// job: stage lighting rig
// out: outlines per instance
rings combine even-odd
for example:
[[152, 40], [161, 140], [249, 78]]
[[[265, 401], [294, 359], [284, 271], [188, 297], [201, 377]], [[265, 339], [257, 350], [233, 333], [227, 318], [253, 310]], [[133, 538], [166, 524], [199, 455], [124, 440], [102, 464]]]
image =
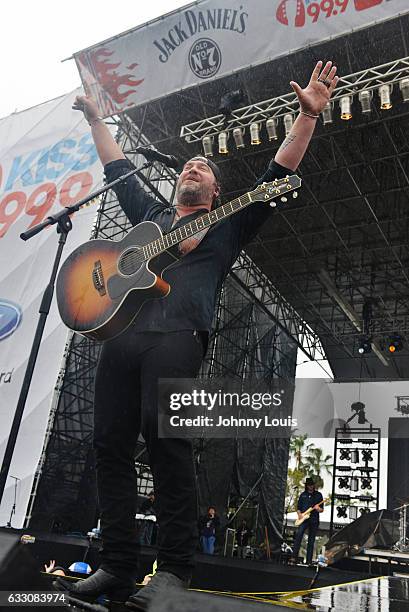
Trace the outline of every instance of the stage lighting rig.
[[[361, 402], [355, 402], [351, 404], [351, 410], [354, 414], [347, 420], [347, 424], [351, 422], [354, 418], [357, 418], [360, 425], [362, 425], [369, 422], [366, 418], [365, 408], [365, 404]], [[359, 461], [352, 461], [353, 463], [357, 463]], [[351, 451], [351, 453], [353, 452], [355, 451]]]
[[288, 113], [284, 115], [284, 120], [285, 134], [286, 138], [289, 134], [293, 126], [294, 120], [293, 114], [292, 113]]
[[360, 338], [360, 343], [358, 348], [358, 352], [360, 355], [369, 354], [372, 350], [372, 339], [365, 336], [364, 336]]
[[358, 517], [358, 507], [356, 506], [350, 506], [349, 509], [349, 519], [353, 520], [353, 521], [357, 519]]
[[358, 477], [354, 476], [352, 476], [350, 480], [350, 490], [355, 492], [358, 491], [359, 486], [359, 482]]
[[254, 145], [258, 145], [261, 143], [260, 134], [260, 128], [258, 123], [257, 122], [253, 122], [252, 124], [251, 122], [250, 129], [251, 145], [256, 146]]
[[346, 121], [352, 119], [351, 104], [352, 106], [352, 97], [348, 95], [344, 95], [340, 100], [341, 115], [341, 119]]
[[339, 477], [338, 480], [338, 485], [340, 489], [349, 489], [349, 478], [347, 477]]
[[363, 477], [361, 481], [361, 489], [367, 490], [371, 490], [372, 488], [372, 479], [369, 477]]
[[242, 148], [244, 148], [244, 128], [239, 128], [239, 127], [233, 129], [233, 138], [235, 142], [236, 146], [237, 149]]
[[384, 110], [388, 110], [392, 108], [391, 96], [392, 88], [393, 88], [391, 84], [384, 84], [379, 87], [378, 91], [381, 103], [381, 109]]
[[268, 136], [269, 141], [277, 140], [278, 139], [277, 128], [277, 123], [275, 119], [273, 118], [269, 118], [266, 122], [266, 128]]
[[321, 113], [322, 114], [323, 124], [325, 125], [333, 123], [332, 109], [333, 107], [331, 102], [328, 102]]
[[205, 157], [212, 157], [213, 155], [213, 138], [210, 136], [204, 136], [202, 140], [202, 144], [203, 150]]
[[388, 345], [388, 351], [393, 354], [393, 353], [401, 351], [403, 347], [403, 343], [402, 338], [397, 334], [395, 334], [390, 337]]
[[403, 102], [409, 102], [409, 78], [405, 78], [400, 81], [399, 85], [403, 100]]
[[343, 460], [349, 460], [350, 458], [350, 450], [348, 449], [340, 449], [340, 459]]
[[219, 133], [218, 138], [218, 148], [219, 154], [226, 155], [228, 154], [228, 147], [227, 143], [228, 137], [228, 132], [223, 131]]
[[358, 97], [361, 104], [362, 113], [365, 114], [369, 114], [371, 111], [371, 103], [373, 96], [373, 95], [372, 91], [365, 90], [360, 92]]
[[226, 120], [231, 116], [233, 109], [237, 107], [244, 102], [244, 92], [240, 89], [229, 91], [221, 97], [220, 104], [218, 110], [219, 113], [225, 116]]
[[346, 518], [347, 516], [347, 506], [338, 506], [336, 509], [338, 518]]
[[373, 461], [373, 455], [372, 450], [367, 449], [363, 449], [362, 452], [362, 458], [365, 463], [367, 463]]
[[359, 510], [359, 511], [361, 514], [361, 515], [365, 514], [369, 514], [371, 511], [369, 507], [361, 507]]

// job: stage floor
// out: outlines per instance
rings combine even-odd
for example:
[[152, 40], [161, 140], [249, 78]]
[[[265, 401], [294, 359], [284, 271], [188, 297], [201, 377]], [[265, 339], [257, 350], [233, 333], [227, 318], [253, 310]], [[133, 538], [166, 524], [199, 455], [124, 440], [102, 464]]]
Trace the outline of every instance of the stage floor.
[[243, 600], [280, 606], [287, 608], [306, 610], [317, 610], [321, 612], [340, 611], [361, 612], [403, 612], [409, 610], [409, 578], [388, 576], [371, 578], [365, 580], [291, 593], [239, 593], [233, 594]]
[[[250, 610], [263, 610], [269, 608], [275, 612], [292, 609], [303, 610], [315, 610], [321, 612], [407, 612], [409, 608], [409, 578], [393, 577], [377, 577], [370, 579], [333, 586], [291, 593], [237, 593], [210, 591], [202, 591], [193, 589], [187, 592], [170, 592], [165, 600], [156, 600], [152, 605], [151, 612], [166, 612], [175, 611], [186, 612], [212, 610], [212, 612], [244, 612]], [[114, 607], [116, 612], [124, 612], [129, 609], [122, 605]], [[105, 606], [95, 606], [95, 611], [102, 612]], [[92, 611], [94, 607], [87, 604], [86, 609]], [[75, 609], [85, 609], [81, 605], [72, 607]]]

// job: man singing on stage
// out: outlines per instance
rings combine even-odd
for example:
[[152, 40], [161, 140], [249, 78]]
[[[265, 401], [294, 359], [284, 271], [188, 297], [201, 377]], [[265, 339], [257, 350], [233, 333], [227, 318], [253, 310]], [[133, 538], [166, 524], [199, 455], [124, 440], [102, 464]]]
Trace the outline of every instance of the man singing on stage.
[[303, 513], [310, 508], [314, 508], [309, 517], [299, 526], [295, 537], [293, 549], [293, 555], [295, 559], [297, 558], [305, 530], [308, 530], [308, 539], [306, 561], [309, 565], [312, 563], [315, 540], [319, 525], [319, 513], [323, 512], [323, 497], [321, 493], [315, 489], [315, 484], [313, 478], [307, 478], [305, 482], [305, 490], [299, 497], [297, 507], [298, 519], [302, 518]]
[[[197, 376], [206, 348], [218, 296], [224, 280], [243, 247], [252, 239], [266, 220], [274, 213], [269, 205], [252, 204], [245, 209], [182, 243], [179, 250], [180, 260], [164, 273], [165, 280], [171, 284], [172, 290], [166, 298], [147, 301], [132, 325], [119, 336], [104, 343], [99, 361], [95, 383], [94, 443], [97, 465], [97, 480], [103, 545], [101, 565], [96, 574], [68, 588], [75, 596], [91, 600], [104, 593], [112, 599], [127, 600], [127, 606], [136, 610], [146, 610], [153, 597], [173, 587], [187, 586], [191, 578], [198, 538], [196, 486], [191, 441], [183, 439], [158, 439], [157, 386], [159, 378], [193, 378]], [[200, 155], [186, 161], [177, 183], [175, 204], [167, 206], [155, 200], [141, 188], [134, 175], [116, 187], [119, 203], [133, 225], [143, 221], [155, 221], [165, 233], [210, 211], [220, 194], [221, 174], [216, 164]], [[300, 112], [289, 134], [257, 184], [293, 173], [301, 162], [312, 136], [318, 117], [330, 98], [338, 80], [335, 65], [318, 62], [305, 89], [291, 82], [300, 104]], [[154, 481], [156, 512], [158, 524], [158, 570], [150, 582], [137, 593], [132, 595], [137, 569], [137, 552], [135, 528], [136, 492], [134, 457], [135, 447], [140, 431], [146, 441]], [[131, 166], [100, 117], [95, 101], [80, 95], [72, 107], [83, 112], [90, 125], [96, 148], [109, 182], [128, 172]]]

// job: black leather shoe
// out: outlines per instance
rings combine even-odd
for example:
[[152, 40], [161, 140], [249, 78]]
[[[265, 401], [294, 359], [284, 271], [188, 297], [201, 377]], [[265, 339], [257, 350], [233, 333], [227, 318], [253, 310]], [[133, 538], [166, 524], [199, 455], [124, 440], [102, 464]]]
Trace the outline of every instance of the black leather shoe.
[[133, 595], [131, 595], [125, 605], [131, 609], [143, 612], [147, 610], [152, 601], [162, 595], [168, 597], [170, 590], [179, 589], [187, 589], [189, 584], [173, 574], [165, 571], [158, 571], [154, 575], [149, 583]]
[[98, 569], [94, 574], [83, 580], [76, 582], [69, 581], [62, 578], [57, 578], [53, 583], [54, 588], [59, 591], [65, 592], [73, 597], [87, 601], [93, 601], [101, 595], [105, 595], [108, 599], [123, 602], [135, 591], [135, 582], [130, 578], [123, 578], [115, 576], [102, 569]]

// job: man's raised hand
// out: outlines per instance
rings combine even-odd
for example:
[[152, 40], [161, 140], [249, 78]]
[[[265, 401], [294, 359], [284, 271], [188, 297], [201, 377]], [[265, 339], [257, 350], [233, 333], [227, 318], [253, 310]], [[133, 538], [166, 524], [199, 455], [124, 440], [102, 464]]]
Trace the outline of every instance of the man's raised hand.
[[322, 111], [328, 102], [339, 80], [339, 76], [336, 76], [337, 67], [332, 65], [331, 61], [327, 62], [323, 68], [323, 61], [319, 61], [316, 65], [313, 71], [308, 85], [303, 90], [296, 81], [291, 81], [290, 84], [297, 96], [300, 104], [301, 111], [314, 115], [319, 115]]

